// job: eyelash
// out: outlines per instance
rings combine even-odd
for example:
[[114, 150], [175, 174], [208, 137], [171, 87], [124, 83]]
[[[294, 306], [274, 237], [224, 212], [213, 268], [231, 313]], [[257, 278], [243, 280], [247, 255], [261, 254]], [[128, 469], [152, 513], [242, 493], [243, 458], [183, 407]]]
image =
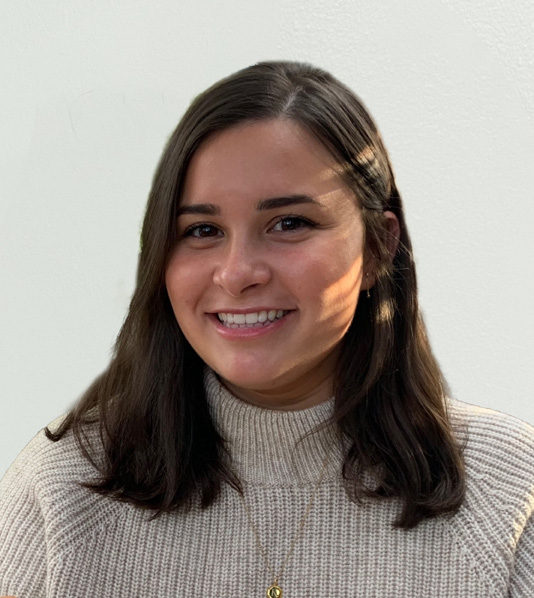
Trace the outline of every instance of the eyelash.
[[[289, 220], [293, 221], [297, 221], [302, 224], [309, 228], [315, 228], [317, 225], [317, 223], [307, 218], [300, 216], [296, 216], [288, 215], [279, 219], [273, 226], [273, 228], [282, 222]], [[217, 227], [209, 223], [201, 223], [192, 225], [185, 230], [182, 237], [191, 237], [200, 239], [203, 238], [212, 238], [212, 236], [204, 237], [197, 236], [193, 235], [193, 232], [204, 227], [205, 228], [211, 228], [216, 229]], [[290, 229], [286, 231], [276, 231], [279, 232], [288, 232], [297, 231], [301, 229], [300, 225], [297, 229]]]

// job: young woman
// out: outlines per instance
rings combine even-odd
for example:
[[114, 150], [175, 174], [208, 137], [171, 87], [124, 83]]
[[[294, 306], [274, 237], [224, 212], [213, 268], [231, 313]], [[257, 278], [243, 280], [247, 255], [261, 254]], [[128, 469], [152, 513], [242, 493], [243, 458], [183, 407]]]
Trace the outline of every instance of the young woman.
[[20, 598], [90, 596], [281, 596], [479, 597], [534, 596], [534, 432], [530, 426], [503, 414], [466, 405], [448, 397], [445, 381], [432, 354], [418, 307], [415, 269], [401, 201], [385, 146], [370, 115], [351, 91], [325, 71], [300, 63], [270, 62], [249, 67], [217, 83], [195, 99], [169, 141], [156, 172], [144, 222], [136, 289], [110, 365], [69, 413], [38, 434], [9, 469], [0, 486], [0, 592]]

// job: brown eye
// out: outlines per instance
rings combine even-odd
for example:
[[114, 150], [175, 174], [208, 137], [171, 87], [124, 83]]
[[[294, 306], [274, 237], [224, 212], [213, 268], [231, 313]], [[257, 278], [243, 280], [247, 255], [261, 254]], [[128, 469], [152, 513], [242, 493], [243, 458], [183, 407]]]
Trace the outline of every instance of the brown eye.
[[216, 236], [218, 234], [218, 230], [215, 226], [208, 224], [202, 224], [193, 226], [186, 230], [184, 236], [188, 236], [198, 238], [204, 238]]
[[274, 226], [272, 230], [279, 231], [291, 231], [300, 229], [305, 228], [310, 228], [316, 225], [308, 220], [301, 217], [291, 216], [287, 216], [278, 221]]

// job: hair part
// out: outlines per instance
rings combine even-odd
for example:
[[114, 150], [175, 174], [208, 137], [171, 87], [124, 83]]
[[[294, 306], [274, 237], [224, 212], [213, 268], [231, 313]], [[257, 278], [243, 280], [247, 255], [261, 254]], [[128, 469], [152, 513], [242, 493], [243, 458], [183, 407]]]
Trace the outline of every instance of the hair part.
[[[240, 481], [222, 457], [226, 446], [211, 420], [203, 384], [204, 363], [186, 340], [175, 319], [165, 287], [165, 270], [176, 241], [176, 218], [186, 172], [191, 159], [200, 146], [217, 133], [250, 121], [281, 118], [297, 122], [333, 153], [362, 213], [366, 242], [365, 251], [373, 265], [375, 282], [368, 299], [362, 296], [344, 339], [336, 376], [334, 419], [341, 437], [350, 439], [342, 469], [348, 495], [354, 499], [399, 497], [404, 507], [395, 525], [410, 529], [424, 519], [457, 511], [465, 496], [465, 474], [461, 448], [457, 443], [447, 415], [445, 381], [431, 350], [418, 304], [415, 267], [402, 203], [387, 152], [373, 119], [353, 92], [324, 70], [297, 62], [263, 62], [241, 70], [217, 83], [194, 99], [166, 145], [155, 174], [143, 223], [136, 287], [109, 366], [88, 388], [55, 433], [46, 428], [46, 437], [57, 442], [72, 428], [83, 455], [100, 471], [100, 480], [80, 483], [90, 491], [155, 511], [154, 518], [164, 512], [190, 508], [197, 500], [204, 509], [215, 502], [226, 482], [242, 493]], [[391, 241], [384, 213], [387, 209], [395, 214], [400, 224], [400, 240], [393, 258], [388, 250]], [[84, 429], [96, 423], [104, 451], [104, 460], [98, 463]], [[375, 472], [373, 487], [364, 484], [364, 472]]]

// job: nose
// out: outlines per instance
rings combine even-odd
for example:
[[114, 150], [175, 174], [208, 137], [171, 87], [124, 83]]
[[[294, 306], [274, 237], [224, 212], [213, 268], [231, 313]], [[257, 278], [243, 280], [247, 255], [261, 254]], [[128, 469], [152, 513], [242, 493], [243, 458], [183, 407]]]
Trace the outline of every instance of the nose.
[[249, 241], [236, 239], [227, 243], [220, 256], [215, 267], [213, 278], [214, 283], [224, 289], [230, 296], [237, 297], [241, 295], [248, 289], [265, 285], [271, 278], [271, 271], [267, 260], [266, 249]]

